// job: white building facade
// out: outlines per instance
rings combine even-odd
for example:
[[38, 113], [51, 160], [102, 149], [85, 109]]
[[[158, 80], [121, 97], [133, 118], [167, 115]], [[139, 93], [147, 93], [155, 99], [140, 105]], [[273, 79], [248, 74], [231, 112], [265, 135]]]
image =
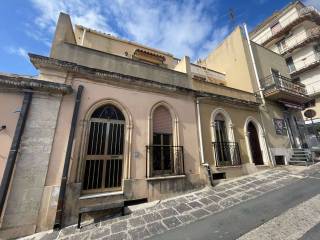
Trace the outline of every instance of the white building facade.
[[[300, 1], [291, 3], [283, 9], [275, 13], [254, 29], [250, 34], [251, 40], [281, 55], [286, 58], [286, 62], [288, 67], [288, 71], [294, 81], [305, 85], [308, 95], [316, 99], [308, 106], [316, 111], [316, 115], [313, 120], [316, 125], [315, 132], [313, 129], [309, 129], [310, 133], [315, 135], [316, 131], [320, 132], [320, 11], [312, 6], [306, 6]], [[306, 124], [311, 123], [310, 119], [305, 118]]]

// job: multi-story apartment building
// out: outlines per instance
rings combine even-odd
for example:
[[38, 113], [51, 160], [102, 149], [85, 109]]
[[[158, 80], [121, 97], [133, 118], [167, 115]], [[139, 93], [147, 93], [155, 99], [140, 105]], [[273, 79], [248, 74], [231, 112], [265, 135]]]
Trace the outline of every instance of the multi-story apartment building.
[[[319, 10], [311, 6], [305, 6], [301, 1], [295, 1], [281, 10], [276, 12], [253, 30], [250, 35], [251, 39], [255, 42], [283, 56], [286, 60], [289, 74], [294, 81], [305, 85], [309, 95], [315, 98], [315, 102], [311, 108], [315, 110], [317, 114], [313, 120], [316, 124], [319, 132], [320, 130], [320, 14]], [[311, 123], [310, 119], [305, 118], [306, 123]]]
[[[29, 54], [32, 64], [39, 70], [39, 76], [35, 78], [0, 74], [0, 107], [1, 125], [8, 126], [0, 131], [0, 144], [1, 172], [0, 204], [1, 216], [0, 238], [11, 238], [26, 235], [60, 226], [75, 224], [79, 219], [79, 213], [86, 210], [85, 218], [98, 218], [135, 201], [149, 201], [165, 198], [188, 190], [205, 186], [216, 177], [232, 177], [250, 173], [278, 164], [288, 163], [293, 155], [292, 147], [299, 147], [304, 140], [300, 134], [296, 122], [301, 120], [300, 108], [310, 100], [303, 86], [292, 82], [283, 57], [249, 41], [241, 27], [236, 28], [227, 38], [200, 63], [191, 63], [188, 56], [178, 59], [168, 53], [80, 26], [73, 27], [69, 15], [60, 14], [49, 57]], [[281, 74], [275, 73], [271, 74], [270, 69], [277, 69]], [[214, 175], [207, 175], [209, 168]], [[261, 84], [265, 87], [262, 93]]]

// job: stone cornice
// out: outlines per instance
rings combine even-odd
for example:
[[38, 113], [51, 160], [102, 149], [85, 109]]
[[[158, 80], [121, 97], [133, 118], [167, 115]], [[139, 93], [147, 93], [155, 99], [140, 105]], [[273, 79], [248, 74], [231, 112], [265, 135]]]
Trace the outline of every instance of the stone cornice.
[[73, 91], [71, 86], [69, 85], [51, 82], [32, 78], [18, 75], [0, 74], [0, 88], [23, 89], [41, 91], [66, 94], [70, 93]]
[[51, 58], [34, 54], [29, 54], [30, 59], [36, 68], [49, 68], [58, 70], [62, 71], [66, 71], [84, 76], [91, 80], [96, 81], [102, 80], [106, 82], [110, 82], [112, 80], [118, 84], [127, 84], [139, 86], [148, 88], [159, 89], [166, 92], [179, 92], [185, 94], [192, 94], [197, 97], [205, 97], [209, 98], [213, 100], [222, 101], [233, 103], [243, 104], [250, 107], [257, 107], [261, 103], [250, 101], [244, 100], [216, 94], [194, 90], [193, 89], [150, 80], [133, 76], [108, 71], [84, 66], [69, 62]]

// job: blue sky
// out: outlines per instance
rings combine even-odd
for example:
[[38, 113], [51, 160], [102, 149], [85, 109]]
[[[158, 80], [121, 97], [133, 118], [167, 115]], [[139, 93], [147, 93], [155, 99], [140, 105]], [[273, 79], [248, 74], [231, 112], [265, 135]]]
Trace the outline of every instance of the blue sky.
[[[172, 53], [177, 57], [188, 55], [194, 60], [203, 57], [221, 41], [233, 28], [233, 24], [239, 24], [246, 22], [251, 29], [274, 12], [289, 3], [289, 0], [189, 0], [183, 1], [163, 0], [159, 1], [153, 0], [5, 0], [1, 2], [0, 27], [0, 72], [5, 72], [30, 75], [36, 75], [37, 72], [29, 61], [27, 54], [29, 52], [45, 55], [49, 54], [50, 45], [54, 32], [56, 20], [60, 11], [69, 13], [74, 24], [79, 24], [137, 42]], [[230, 22], [228, 13], [231, 7], [235, 14], [235, 23]], [[320, 0], [305, 0], [306, 4], [319, 4]]]

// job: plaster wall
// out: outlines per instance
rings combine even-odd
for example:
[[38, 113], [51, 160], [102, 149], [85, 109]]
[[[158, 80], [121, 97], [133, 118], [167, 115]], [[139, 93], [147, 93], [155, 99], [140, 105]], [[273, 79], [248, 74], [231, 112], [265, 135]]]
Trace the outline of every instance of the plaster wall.
[[99, 69], [111, 72], [124, 74], [125, 75], [141, 78], [148, 80], [189, 88], [191, 85], [187, 74], [162, 67], [152, 65], [123, 57], [116, 55], [98, 51], [84, 47], [68, 43], [61, 43], [58, 48], [57, 46], [54, 52], [57, 59], [67, 61], [91, 68]]
[[79, 45], [105, 52], [117, 55], [128, 58], [132, 58], [134, 51], [138, 49], [150, 52], [156, 54], [166, 57], [164, 63], [168, 68], [173, 69], [177, 62], [171, 54], [158, 50], [154, 49], [132, 42], [125, 40], [120, 39], [113, 36], [95, 32], [95, 31], [86, 30], [85, 35], [83, 33], [84, 29], [77, 25], [74, 30], [75, 35], [78, 46]]
[[250, 63], [251, 62], [248, 53], [248, 48], [247, 44], [240, 27], [237, 27], [218, 47], [211, 52], [205, 60], [207, 67], [226, 74], [226, 78], [225, 82], [227, 87], [229, 87], [241, 90], [252, 93], [254, 88], [254, 82], [252, 82], [253, 71]]
[[313, 45], [315, 44], [309, 44], [309, 45], [298, 51], [293, 54], [295, 55], [292, 56], [295, 67], [298, 70], [318, 60], [313, 48]]
[[[169, 104], [178, 117], [179, 135], [179, 145], [184, 146], [184, 155], [185, 171], [188, 179], [195, 184], [200, 181], [200, 169], [199, 150], [198, 146], [196, 120], [194, 98], [190, 95], [183, 95], [176, 92], [159, 92], [147, 91], [133, 85], [129, 87], [116, 86], [117, 84], [110, 85], [106, 83], [98, 82], [79, 77], [71, 79], [73, 89], [77, 89], [80, 84], [84, 86], [84, 90], [77, 124], [73, 151], [71, 159], [68, 183], [70, 186], [75, 182], [76, 187], [71, 191], [73, 206], [76, 209], [80, 196], [82, 176], [79, 175], [82, 164], [81, 150], [83, 142], [83, 134], [86, 126], [85, 117], [90, 108], [95, 104], [102, 101], [110, 99], [119, 103], [125, 108], [132, 119], [132, 131], [130, 169], [132, 185], [136, 194], [144, 197], [148, 197], [148, 187], [149, 189], [150, 199], [161, 198], [161, 189], [152, 189], [160, 185], [154, 182], [150, 185], [142, 184], [146, 177], [146, 146], [149, 145], [149, 121], [151, 109], [156, 103], [165, 102]], [[74, 104], [74, 96], [70, 95], [63, 98], [59, 114], [48, 172], [46, 179], [45, 194], [42, 199], [41, 212], [41, 217], [38, 222], [39, 229], [52, 229], [56, 208], [59, 188], [63, 166], [68, 136], [67, 132], [69, 132]], [[187, 181], [183, 181], [185, 186]]]
[[275, 128], [273, 122], [273, 118], [282, 119], [284, 119], [284, 115], [283, 113], [284, 109], [279, 106], [279, 105], [269, 101], [268, 100], [266, 106], [261, 112], [266, 130], [266, 136], [268, 139], [269, 144], [270, 148], [289, 148], [291, 147], [290, 140], [288, 136], [289, 135], [277, 135], [275, 131]]
[[289, 78], [290, 76], [288, 72], [288, 68], [286, 64], [285, 60], [281, 55], [277, 54], [272, 51], [261, 46], [253, 42], [252, 43], [252, 48], [255, 59], [257, 69], [258, 73], [259, 79], [262, 79], [270, 75], [271, 75], [271, 68], [272, 68], [279, 71], [281, 75], [286, 77]]
[[19, 111], [22, 105], [23, 97], [23, 93], [9, 92], [0, 92], [0, 127], [4, 125], [7, 128], [1, 131], [0, 132], [0, 183], [3, 176], [4, 169], [6, 165], [7, 159], [10, 149], [13, 137], [15, 132], [16, 126], [19, 116]]
[[56, 125], [57, 115], [60, 104], [60, 95], [53, 95], [33, 94], [33, 97], [28, 115], [18, 154], [10, 188], [8, 193], [7, 204], [4, 213], [0, 234], [0, 238], [14, 238], [35, 233], [45, 181], [47, 173], [53, 139]]
[[233, 127], [234, 137], [235, 142], [238, 142], [240, 150], [241, 159], [243, 164], [249, 163], [249, 156], [247, 151], [247, 147], [245, 139], [245, 128], [244, 130], [245, 123], [248, 117], [251, 116], [259, 122], [261, 122], [259, 114], [258, 109], [253, 109], [241, 107], [239, 106], [235, 107], [231, 105], [220, 102], [211, 101], [201, 102], [200, 107], [201, 123], [204, 154], [205, 160], [207, 162], [214, 167], [214, 158], [212, 142], [212, 124], [211, 119], [213, 111], [220, 108], [224, 109], [230, 116]]

